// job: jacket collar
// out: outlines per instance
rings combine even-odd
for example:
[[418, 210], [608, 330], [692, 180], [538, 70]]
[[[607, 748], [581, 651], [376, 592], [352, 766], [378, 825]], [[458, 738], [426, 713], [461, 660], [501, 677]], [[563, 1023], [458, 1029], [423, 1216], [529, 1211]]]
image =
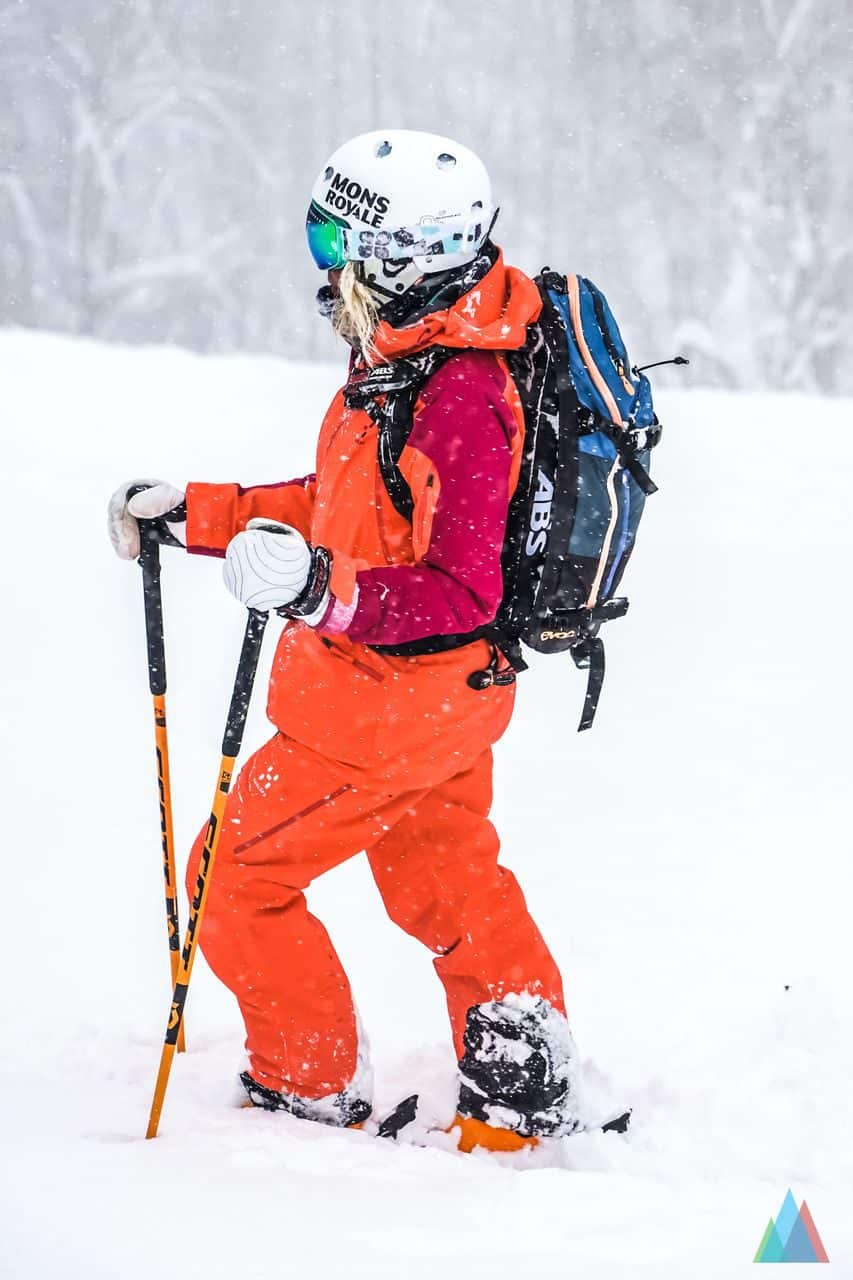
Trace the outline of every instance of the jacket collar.
[[498, 251], [496, 261], [484, 277], [446, 309], [429, 313], [411, 324], [395, 328], [386, 320], [381, 321], [374, 334], [374, 345], [386, 362], [415, 353], [435, 344], [458, 349], [468, 348], [494, 350], [518, 349], [525, 344], [527, 327], [537, 319], [541, 308], [541, 299], [536, 284], [521, 271], [504, 264], [502, 253]]

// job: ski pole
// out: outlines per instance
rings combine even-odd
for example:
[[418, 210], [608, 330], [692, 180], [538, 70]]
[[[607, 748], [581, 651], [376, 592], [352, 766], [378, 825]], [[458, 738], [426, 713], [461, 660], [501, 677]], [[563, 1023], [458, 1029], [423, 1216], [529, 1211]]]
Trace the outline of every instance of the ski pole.
[[146, 1133], [147, 1140], [156, 1137], [165, 1094], [183, 1018], [184, 1009], [227, 799], [236, 758], [240, 751], [267, 615], [250, 608], [236, 675], [222, 746], [222, 756], [211, 813], [205, 835], [170, 1011]]
[[[142, 570], [149, 687], [152, 696], [163, 865], [165, 886], [166, 919], [172, 986], [176, 982], [179, 962], [180, 932], [174, 850], [173, 820], [166, 713], [166, 674], [160, 575], [159, 543], [152, 522], [139, 519], [140, 539], [139, 563]], [[186, 1049], [183, 1025], [177, 1048], [180, 1053]]]

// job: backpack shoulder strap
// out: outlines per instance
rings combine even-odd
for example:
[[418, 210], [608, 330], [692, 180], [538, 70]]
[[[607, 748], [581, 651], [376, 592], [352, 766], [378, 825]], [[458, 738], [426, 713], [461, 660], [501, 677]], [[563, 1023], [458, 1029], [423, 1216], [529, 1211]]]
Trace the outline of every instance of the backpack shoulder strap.
[[366, 407], [378, 426], [377, 449], [378, 465], [388, 495], [397, 512], [411, 523], [414, 511], [414, 504], [411, 490], [399, 466], [399, 460], [412, 429], [414, 408], [420, 388], [414, 388], [414, 395], [410, 390], [389, 394], [381, 406], [372, 401]]
[[456, 349], [434, 346], [416, 356], [395, 363], [396, 370], [386, 390], [377, 382], [377, 395], [381, 394], [381, 401], [374, 395], [364, 402], [363, 406], [377, 424], [377, 455], [380, 472], [391, 502], [400, 515], [411, 523], [414, 507], [411, 490], [399, 466], [399, 461], [412, 429], [415, 407], [422, 389], [431, 376], [454, 356], [461, 353]]

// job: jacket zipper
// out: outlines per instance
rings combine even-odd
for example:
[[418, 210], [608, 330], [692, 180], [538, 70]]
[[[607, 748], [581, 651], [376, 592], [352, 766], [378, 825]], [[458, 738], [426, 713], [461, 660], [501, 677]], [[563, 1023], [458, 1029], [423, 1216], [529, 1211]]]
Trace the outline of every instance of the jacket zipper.
[[238, 854], [249, 849], [290, 826], [319, 809], [332, 802], [346, 792], [352, 789], [352, 784], [348, 783], [341, 786], [332, 792], [271, 827], [257, 834], [240, 844], [235, 846], [233, 853]]
[[379, 682], [385, 682], [385, 676], [375, 671], [367, 664], [354, 657], [349, 656], [336, 647], [327, 637], [321, 635], [319, 638], [326, 648], [332, 651], [341, 659], [349, 663], [364, 674]]
[[384, 682], [385, 678], [381, 673], [376, 672], [368, 665], [355, 658], [345, 659], [350, 661], [355, 668], [378, 682]]

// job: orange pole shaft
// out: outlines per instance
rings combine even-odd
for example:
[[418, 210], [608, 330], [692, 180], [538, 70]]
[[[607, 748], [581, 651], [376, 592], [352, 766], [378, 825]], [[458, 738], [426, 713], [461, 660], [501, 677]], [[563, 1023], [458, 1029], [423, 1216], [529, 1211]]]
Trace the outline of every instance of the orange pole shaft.
[[207, 828], [186, 932], [178, 966], [169, 1018], [154, 1091], [146, 1134], [147, 1139], [156, 1138], [173, 1060], [182, 1027], [184, 1010], [211, 877], [213, 869], [232, 772], [236, 757], [223, 755], [211, 813]]
[[[166, 717], [165, 694], [154, 694], [153, 699], [155, 738], [164, 880], [165, 884], [166, 917], [172, 987], [177, 981], [179, 967], [180, 935], [175, 858], [169, 756]], [[177, 1046], [177, 1052], [185, 1052], [185, 1029], [182, 1021]]]
[[182, 1029], [184, 1010], [227, 800], [234, 766], [240, 750], [267, 617], [266, 613], [249, 608], [243, 642], [222, 742], [222, 758], [210, 816], [204, 839], [184, 942], [180, 955], [170, 1010], [146, 1133], [146, 1139], [156, 1138], [172, 1064]]

